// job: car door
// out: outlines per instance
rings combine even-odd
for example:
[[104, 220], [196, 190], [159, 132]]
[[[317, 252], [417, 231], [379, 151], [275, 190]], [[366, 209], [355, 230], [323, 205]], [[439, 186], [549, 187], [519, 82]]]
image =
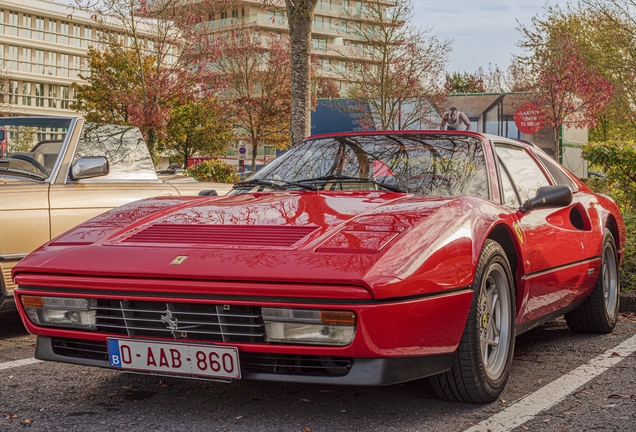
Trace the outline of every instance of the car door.
[[[157, 179], [152, 160], [139, 129], [125, 126], [104, 125], [100, 126], [87, 124], [75, 138], [78, 142], [74, 154], [66, 155], [64, 168], [50, 189], [51, 236], [54, 237], [91, 218], [111, 209], [140, 199], [159, 196], [179, 196], [178, 191], [168, 183], [164, 183]], [[106, 176], [73, 181], [69, 175], [73, 161], [84, 156], [105, 156], [109, 162], [110, 172]]]
[[[570, 206], [564, 209], [539, 209], [523, 215], [518, 222], [528, 251], [529, 260], [524, 266], [527, 273], [523, 276], [530, 285], [530, 294], [519, 323], [533, 320], [565, 307], [578, 291], [581, 283], [581, 270], [578, 265], [587, 258], [583, 237], [580, 230], [574, 229], [568, 224], [564, 223], [564, 215], [569, 214]], [[538, 162], [522, 147], [509, 144], [496, 144], [495, 149], [501, 168], [500, 175], [509, 177], [502, 182], [504, 198], [504, 204], [513, 207], [534, 197], [538, 188], [552, 184]]]

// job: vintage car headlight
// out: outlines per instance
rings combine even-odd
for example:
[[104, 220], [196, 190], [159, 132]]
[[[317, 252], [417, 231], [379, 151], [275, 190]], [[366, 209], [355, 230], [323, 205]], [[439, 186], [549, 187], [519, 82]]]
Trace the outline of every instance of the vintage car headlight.
[[263, 307], [262, 312], [268, 342], [291, 342], [311, 344], [343, 346], [352, 343], [355, 334], [356, 322], [356, 313], [349, 311], [330, 311], [295, 309], [269, 308]]
[[21, 301], [31, 321], [38, 325], [88, 329], [92, 330], [96, 329], [95, 322], [96, 311], [90, 309], [96, 304], [94, 299], [34, 296], [25, 295], [21, 297]]

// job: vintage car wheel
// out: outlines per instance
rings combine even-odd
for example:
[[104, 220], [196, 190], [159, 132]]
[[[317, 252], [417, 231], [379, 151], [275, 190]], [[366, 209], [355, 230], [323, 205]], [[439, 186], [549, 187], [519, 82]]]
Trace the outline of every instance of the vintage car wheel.
[[481, 254], [476, 272], [473, 286], [474, 296], [464, 332], [450, 370], [429, 378], [438, 397], [449, 400], [481, 403], [493, 401], [500, 395], [504, 388], [508, 378], [513, 355], [515, 334], [515, 287], [510, 267], [504, 251], [498, 243], [487, 239]]
[[603, 245], [601, 271], [595, 286], [591, 294], [579, 308], [565, 315], [567, 324], [572, 331], [582, 333], [610, 333], [614, 328], [617, 321], [620, 297], [620, 283], [618, 265], [617, 250], [614, 238], [609, 230], [605, 229]]

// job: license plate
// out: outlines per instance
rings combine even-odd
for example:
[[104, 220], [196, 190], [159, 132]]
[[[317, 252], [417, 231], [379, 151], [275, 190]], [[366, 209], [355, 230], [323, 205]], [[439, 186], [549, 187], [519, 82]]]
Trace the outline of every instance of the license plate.
[[108, 339], [108, 351], [111, 366], [118, 369], [170, 374], [176, 374], [225, 379], [241, 379], [237, 348], [193, 344], [143, 341], [144, 340], [116, 339]]

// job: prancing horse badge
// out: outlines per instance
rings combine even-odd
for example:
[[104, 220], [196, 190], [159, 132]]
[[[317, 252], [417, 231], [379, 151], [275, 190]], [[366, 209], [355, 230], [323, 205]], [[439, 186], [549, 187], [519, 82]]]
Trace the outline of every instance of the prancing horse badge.
[[189, 256], [178, 256], [169, 264], [172, 265], [179, 265], [185, 261], [188, 257]]

